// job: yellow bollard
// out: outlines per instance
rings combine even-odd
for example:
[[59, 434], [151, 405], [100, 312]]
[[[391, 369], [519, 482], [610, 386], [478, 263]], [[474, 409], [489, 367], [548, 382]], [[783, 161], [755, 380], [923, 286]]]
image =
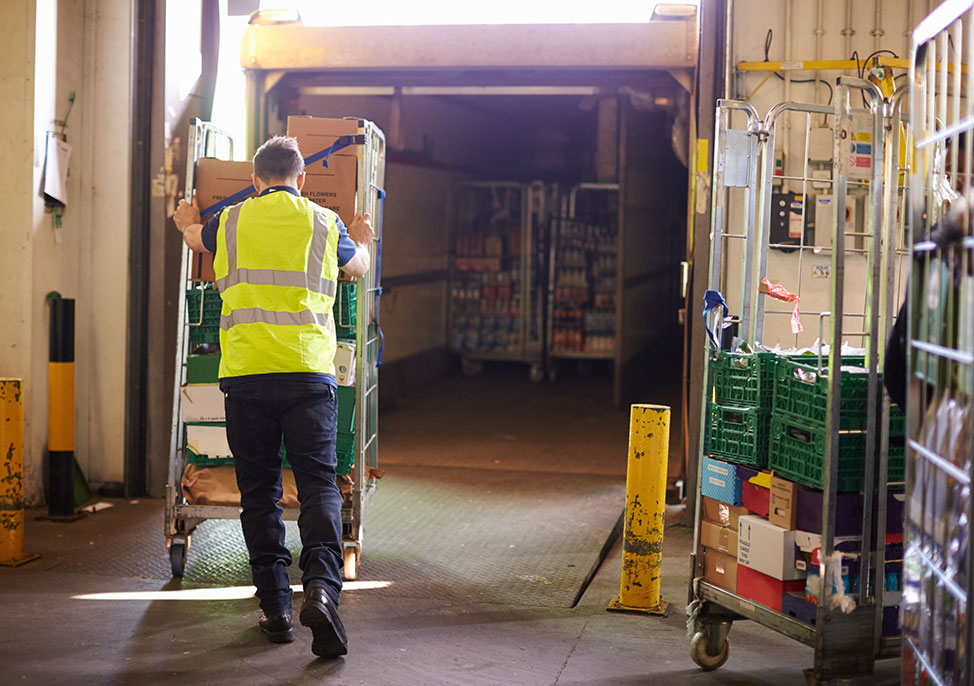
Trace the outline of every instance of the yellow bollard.
[[654, 405], [632, 405], [631, 409], [622, 556], [623, 564], [619, 595], [609, 605], [609, 610], [636, 611], [662, 615], [667, 607], [661, 596], [661, 570], [669, 439], [670, 407]]
[[33, 554], [24, 555], [23, 451], [24, 422], [23, 405], [23, 383], [21, 379], [0, 378], [0, 566], [19, 566], [40, 556]]

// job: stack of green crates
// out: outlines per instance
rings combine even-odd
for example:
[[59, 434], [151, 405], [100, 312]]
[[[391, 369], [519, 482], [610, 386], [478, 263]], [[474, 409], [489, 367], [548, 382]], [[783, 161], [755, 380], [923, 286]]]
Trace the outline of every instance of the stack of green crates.
[[[828, 377], [818, 372], [817, 359], [807, 361], [779, 358], [775, 372], [769, 465], [775, 472], [796, 482], [814, 488], [824, 488], [824, 456], [828, 435], [826, 430], [828, 391]], [[863, 466], [867, 439], [868, 373], [844, 369], [841, 373], [838, 467], [838, 491], [857, 492], [863, 488]], [[892, 482], [902, 481], [905, 462], [902, 437], [904, 429], [903, 414], [894, 407], [891, 413], [891, 443], [888, 479]], [[864, 360], [860, 357], [845, 357], [842, 367], [862, 367]]]
[[214, 287], [200, 287], [190, 289], [186, 291], [187, 317], [190, 343], [195, 345], [219, 343], [220, 320], [222, 309], [222, 299], [218, 290]]
[[737, 353], [718, 351], [711, 356], [711, 370], [713, 382], [714, 400], [708, 404], [706, 435], [707, 453], [713, 457], [735, 463], [764, 468], [767, 462], [772, 397], [776, 357], [775, 353]]
[[356, 336], [357, 308], [357, 286], [355, 282], [339, 281], [338, 288], [333, 309], [337, 337], [341, 340], [355, 340]]

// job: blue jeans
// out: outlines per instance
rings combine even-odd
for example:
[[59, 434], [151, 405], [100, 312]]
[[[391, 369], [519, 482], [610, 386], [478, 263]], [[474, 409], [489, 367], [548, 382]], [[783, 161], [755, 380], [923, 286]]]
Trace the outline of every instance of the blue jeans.
[[281, 443], [282, 435], [297, 487], [300, 510], [298, 523], [302, 544], [300, 563], [303, 586], [319, 585], [324, 587], [330, 599], [337, 605], [342, 585], [342, 497], [336, 484], [336, 390], [330, 384], [319, 381], [279, 380], [268, 374], [267, 378], [250, 379], [226, 386], [226, 428], [241, 497], [241, 523], [250, 558], [253, 579], [262, 610], [268, 615], [287, 614], [291, 611], [291, 591], [287, 568], [293, 560], [285, 544], [285, 531], [279, 502], [283, 495]]

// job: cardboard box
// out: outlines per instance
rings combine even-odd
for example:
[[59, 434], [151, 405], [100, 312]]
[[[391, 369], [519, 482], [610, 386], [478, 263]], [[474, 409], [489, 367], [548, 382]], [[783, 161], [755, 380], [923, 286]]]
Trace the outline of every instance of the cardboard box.
[[[835, 508], [835, 536], [862, 536], [862, 516], [863, 498], [861, 494], [853, 493], [838, 493]], [[822, 529], [822, 511], [823, 491], [815, 489], [801, 489], [797, 496], [798, 507], [795, 528], [804, 531], [821, 534]], [[887, 500], [887, 533], [903, 533], [903, 514], [905, 506], [905, 495], [900, 493], [889, 493]]]
[[183, 422], [225, 422], [225, 410], [224, 395], [217, 384], [189, 384], [181, 387], [180, 393], [181, 397], [180, 409]]
[[902, 534], [904, 530], [905, 499], [906, 497], [904, 493], [890, 493], [887, 502], [887, 534]]
[[[211, 158], [200, 158], [197, 163], [196, 174], [196, 196], [201, 212], [251, 186], [252, 182], [253, 164], [249, 161], [230, 161]], [[207, 221], [211, 215], [203, 214], [202, 221]], [[257, 193], [253, 192], [245, 197], [253, 197]], [[237, 202], [241, 202], [247, 198], [242, 198]]]
[[[834, 510], [834, 516], [835, 536], [844, 536], [861, 535], [862, 521], [862, 507], [863, 495], [855, 493], [838, 493]], [[800, 530], [815, 533], [822, 533], [822, 506], [824, 494], [820, 489], [804, 489], [799, 491], [797, 498], [798, 506], [796, 518], [796, 528]]]
[[752, 481], [747, 481], [741, 483], [742, 493], [742, 505], [752, 513], [763, 517], [767, 517], [769, 513], [770, 489], [756, 484]]
[[816, 621], [817, 605], [808, 601], [805, 596], [804, 592], [789, 591], [783, 594], [781, 612], [802, 622], [811, 625], [815, 625]]
[[[336, 212], [347, 226], [356, 213], [356, 188], [358, 165], [358, 146], [352, 145], [330, 155], [327, 168], [321, 160], [306, 167], [306, 181], [300, 193], [313, 202]], [[306, 158], [330, 146], [341, 136], [358, 134], [359, 130], [359, 120], [318, 118], [302, 116], [288, 118], [287, 134], [297, 139], [302, 155]]]
[[786, 581], [804, 578], [805, 573], [796, 569], [796, 559], [795, 532], [783, 529], [758, 516], [748, 515], [739, 518], [738, 527], [738, 561], [741, 566], [750, 568], [777, 579]]
[[188, 425], [186, 429], [187, 447], [198, 455], [213, 457], [232, 457], [226, 435], [226, 430], [224, 426]]
[[804, 579], [784, 581], [762, 573], [739, 563], [737, 577], [737, 594], [780, 612], [782, 608], [783, 597], [785, 593], [803, 591], [805, 584]]
[[701, 501], [702, 519], [713, 523], [723, 527], [730, 527], [736, 534], [738, 526], [738, 521], [740, 516], [749, 514], [744, 506], [735, 506], [704, 496]]
[[770, 522], [788, 530], [796, 529], [797, 507], [797, 495], [801, 487], [797, 484], [777, 476], [772, 476], [770, 484], [769, 512], [768, 517]]
[[[356, 119], [331, 118], [304, 116], [289, 116], [287, 122], [287, 135], [296, 138], [303, 157], [307, 158], [331, 145], [342, 136], [359, 134], [360, 120]], [[329, 162], [337, 157], [357, 157], [357, 146], [350, 146], [333, 153], [330, 157]], [[318, 167], [324, 166], [320, 161], [314, 164]]]
[[732, 556], [717, 550], [705, 549], [705, 570], [704, 579], [718, 587], [733, 593], [737, 592], [739, 566], [737, 560]]
[[301, 195], [321, 206], [336, 212], [347, 226], [352, 220], [356, 212], [356, 186], [357, 162], [356, 158], [340, 157], [332, 157], [327, 168], [321, 167], [308, 168], [305, 183], [301, 190]]
[[737, 466], [732, 464], [703, 456], [703, 472], [701, 482], [701, 491], [702, 495], [733, 505], [741, 505], [741, 484], [737, 474]]
[[206, 253], [190, 252], [191, 266], [191, 278], [195, 280], [209, 282], [215, 282], [216, 280], [213, 264], [214, 254]]
[[338, 342], [334, 360], [336, 381], [341, 386], [355, 386], [355, 371], [356, 351], [354, 343]]
[[[211, 158], [200, 158], [197, 163], [196, 174], [196, 196], [201, 212], [252, 185], [251, 175], [253, 170], [252, 161], [230, 161]], [[213, 255], [208, 253], [192, 253], [192, 278], [204, 281], [215, 281], [213, 266]], [[202, 222], [206, 222], [212, 214], [202, 214]], [[251, 193], [246, 197], [254, 197], [255, 193]]]
[[736, 559], [738, 551], [738, 535], [737, 530], [728, 527], [724, 527], [709, 521], [700, 521], [700, 544], [707, 548], [725, 553], [732, 556]]

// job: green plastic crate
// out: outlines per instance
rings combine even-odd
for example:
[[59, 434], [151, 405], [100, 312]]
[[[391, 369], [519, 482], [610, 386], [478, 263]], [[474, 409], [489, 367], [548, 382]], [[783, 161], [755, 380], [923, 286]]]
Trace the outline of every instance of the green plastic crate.
[[190, 384], [217, 383], [219, 379], [219, 368], [221, 357], [220, 353], [215, 354], [201, 355], [190, 355], [187, 357], [186, 372], [186, 382]]
[[[774, 374], [773, 413], [778, 416], [785, 416], [804, 429], [825, 428], [827, 415], [828, 378], [818, 373], [817, 359], [806, 364], [787, 358], [779, 358]], [[867, 422], [868, 373], [841, 372], [840, 430], [850, 431], [865, 430]], [[843, 366], [862, 366], [863, 357], [843, 358]], [[882, 376], [878, 374], [878, 383], [882, 384]], [[797, 378], [800, 373], [804, 378]]]
[[711, 365], [715, 402], [720, 405], [736, 407], [755, 407], [770, 409], [775, 380], [774, 373], [777, 358], [776, 354], [767, 352], [751, 353], [733, 353], [725, 351], [720, 351], [711, 356]]
[[[186, 291], [187, 303], [187, 322], [195, 324], [219, 324], [222, 308], [222, 299], [219, 292], [216, 288], [193, 288]], [[203, 304], [202, 320], [200, 313], [200, 305], [201, 299]]]
[[355, 440], [353, 435], [342, 433], [338, 433], [336, 443], [336, 454], [337, 460], [336, 475], [341, 476], [348, 475], [354, 463], [355, 449]]
[[897, 485], [888, 485], [888, 490], [893, 491], [903, 491], [905, 488], [905, 474], [906, 462], [905, 439], [900, 439], [902, 442], [899, 447], [893, 446], [893, 440], [892, 438], [888, 456], [888, 483]]
[[903, 411], [897, 406], [893, 405], [890, 409], [890, 428], [889, 433], [890, 437], [902, 437], [906, 435], [906, 417]]
[[218, 457], [214, 458], [204, 455], [200, 455], [187, 448], [188, 463], [198, 466], [207, 467], [230, 465], [233, 464], [233, 457]]
[[708, 454], [729, 462], [763, 468], [767, 466], [768, 447], [770, 431], [770, 411], [756, 407], [732, 407], [709, 403], [706, 445]]
[[355, 387], [339, 386], [337, 390], [337, 430], [339, 434], [347, 434], [354, 435], [355, 431]]
[[357, 309], [357, 284], [354, 282], [348, 282], [340, 281], [338, 284], [338, 289], [333, 308], [335, 321], [337, 326], [354, 329], [357, 321], [356, 313]]
[[190, 425], [199, 426], [218, 426], [225, 427], [225, 422], [216, 422], [198, 423], [187, 423], [184, 427], [184, 437], [183, 439], [188, 462], [193, 465], [209, 467], [234, 464], [232, 456], [211, 457], [207, 455], [197, 453], [188, 447], [186, 437], [186, 432], [185, 427]]
[[[777, 474], [808, 487], [820, 489], [824, 488], [824, 459], [827, 433], [824, 427], [810, 429], [792, 419], [772, 414], [768, 465]], [[863, 485], [863, 464], [867, 436], [863, 433], [840, 434], [839, 443], [837, 490], [841, 492], [860, 492]]]
[[219, 342], [220, 320], [222, 309], [222, 299], [217, 288], [194, 288], [186, 291], [187, 319], [190, 344], [206, 344]]

